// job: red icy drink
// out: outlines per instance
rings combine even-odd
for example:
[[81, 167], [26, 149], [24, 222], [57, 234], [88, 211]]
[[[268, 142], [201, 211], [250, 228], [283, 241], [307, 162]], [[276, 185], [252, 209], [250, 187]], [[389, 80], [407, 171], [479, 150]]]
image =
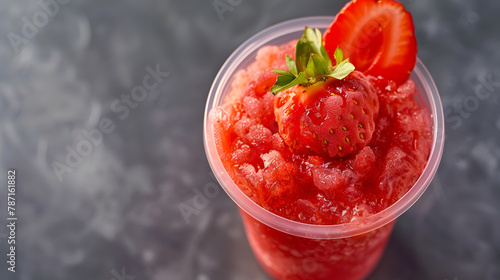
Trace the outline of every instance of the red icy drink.
[[[398, 2], [390, 0], [375, 1], [359, 0], [347, 5], [335, 19], [324, 17], [303, 18], [276, 25], [254, 36], [237, 49], [222, 68], [214, 82], [207, 102], [204, 139], [208, 159], [215, 175], [227, 193], [240, 207], [248, 239], [259, 262], [274, 279], [363, 279], [375, 266], [384, 250], [396, 218], [409, 208], [425, 190], [435, 174], [443, 148], [443, 114], [437, 90], [426, 69], [416, 57], [416, 45], [411, 17]], [[352, 18], [365, 18], [366, 25], [356, 29], [365, 31], [352, 37]], [[319, 31], [327, 29], [324, 36]]]

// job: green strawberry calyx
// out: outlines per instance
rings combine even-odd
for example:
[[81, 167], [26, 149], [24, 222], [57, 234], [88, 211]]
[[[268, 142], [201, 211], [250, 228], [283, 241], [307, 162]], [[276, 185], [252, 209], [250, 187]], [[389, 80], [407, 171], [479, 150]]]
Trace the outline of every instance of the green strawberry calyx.
[[288, 55], [286, 55], [286, 62], [288, 71], [282, 70], [271, 71], [279, 75], [275, 83], [270, 90], [275, 95], [279, 92], [292, 87], [296, 85], [309, 86], [325, 80], [329, 78], [333, 78], [339, 80], [343, 79], [355, 70], [354, 64], [350, 63], [348, 58], [344, 60], [342, 51], [339, 47], [335, 50], [334, 55], [337, 65], [333, 66], [332, 61], [327, 53], [323, 44], [323, 38], [319, 29], [313, 29], [305, 26], [304, 36], [297, 42], [295, 54], [296, 62]]

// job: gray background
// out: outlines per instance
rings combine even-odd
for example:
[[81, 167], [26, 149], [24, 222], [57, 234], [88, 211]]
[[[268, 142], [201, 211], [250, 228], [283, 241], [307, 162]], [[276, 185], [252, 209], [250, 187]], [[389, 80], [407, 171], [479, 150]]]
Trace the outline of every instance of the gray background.
[[[235, 48], [252, 35], [264, 28], [287, 19], [317, 15], [335, 15], [347, 1], [236, 0], [228, 1], [233, 7], [219, 16], [212, 1], [152, 1], [112, 0], [66, 1], [45, 23], [38, 1], [0, 0], [0, 149], [0, 279], [73, 280], [169, 280], [268, 279], [256, 262], [247, 243], [236, 206], [222, 191], [198, 212], [184, 219], [179, 210], [180, 205], [192, 205], [196, 190], [213, 187], [214, 183], [202, 146], [202, 124], [204, 105], [211, 84], [219, 68]], [[442, 162], [435, 180], [421, 199], [399, 219], [383, 259], [369, 280], [407, 279], [500, 279], [500, 70], [499, 1], [438, 0], [405, 0], [404, 4], [413, 14], [421, 58], [435, 79], [447, 114], [447, 140]], [[18, 263], [15, 275], [6, 271], [6, 172], [8, 168], [17, 168]], [[144, 68], [157, 66], [171, 74], [121, 121], [110, 105], [139, 85], [148, 73]], [[52, 165], [55, 161], [64, 163], [69, 150], [83, 144], [83, 131], [92, 131], [104, 117], [112, 120], [116, 131], [104, 134], [103, 141], [91, 146], [88, 154], [58, 180]], [[23, 35], [24, 17], [32, 23], [36, 14], [38, 25], [34, 34]], [[14, 47], [9, 40], [9, 31], [25, 39]]]

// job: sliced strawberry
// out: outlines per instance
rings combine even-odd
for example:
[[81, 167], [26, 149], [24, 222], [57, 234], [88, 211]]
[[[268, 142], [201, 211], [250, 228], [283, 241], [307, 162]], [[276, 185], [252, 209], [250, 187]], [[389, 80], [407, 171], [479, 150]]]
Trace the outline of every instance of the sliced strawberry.
[[331, 57], [339, 45], [343, 51], [345, 57], [349, 58], [358, 71], [377, 77], [381, 76], [386, 79], [395, 81], [398, 85], [403, 84], [408, 78], [410, 73], [413, 69], [416, 61], [417, 46], [414, 31], [414, 27], [411, 14], [407, 12], [402, 4], [394, 0], [353, 0], [344, 7], [324, 34], [325, 48]]

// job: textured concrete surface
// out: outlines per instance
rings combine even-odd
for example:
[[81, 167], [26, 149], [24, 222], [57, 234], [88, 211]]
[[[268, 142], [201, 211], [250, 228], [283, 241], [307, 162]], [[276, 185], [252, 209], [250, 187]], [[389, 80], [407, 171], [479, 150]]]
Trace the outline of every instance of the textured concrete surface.
[[[306, 16], [335, 14], [346, 1], [251, 0], [189, 1], [75, 0], [41, 1], [50, 4], [46, 9], [35, 0], [0, 0], [0, 183], [0, 260], [0, 279], [67, 280], [227, 280], [268, 280], [256, 262], [247, 243], [236, 206], [222, 191], [201, 205], [202, 210], [185, 219], [179, 210], [181, 203], [190, 204], [197, 191], [212, 188], [215, 183], [206, 160], [202, 144], [202, 120], [205, 101], [212, 81], [221, 65], [237, 46], [261, 29], [284, 20]], [[421, 199], [399, 219], [385, 255], [370, 279], [438, 280], [500, 279], [500, 51], [499, 18], [500, 2], [483, 0], [405, 0], [404, 5], [413, 13], [419, 46], [419, 55], [433, 76], [440, 91], [446, 113], [447, 140], [442, 162], [435, 180]], [[6, 170], [17, 168], [17, 256], [16, 273], [8, 272], [5, 261], [7, 252]], [[140, 87], [149, 74], [149, 90], [142, 92]], [[215, 9], [221, 2], [229, 5], [224, 13]], [[140, 102], [126, 100], [133, 93], [140, 97]]]

